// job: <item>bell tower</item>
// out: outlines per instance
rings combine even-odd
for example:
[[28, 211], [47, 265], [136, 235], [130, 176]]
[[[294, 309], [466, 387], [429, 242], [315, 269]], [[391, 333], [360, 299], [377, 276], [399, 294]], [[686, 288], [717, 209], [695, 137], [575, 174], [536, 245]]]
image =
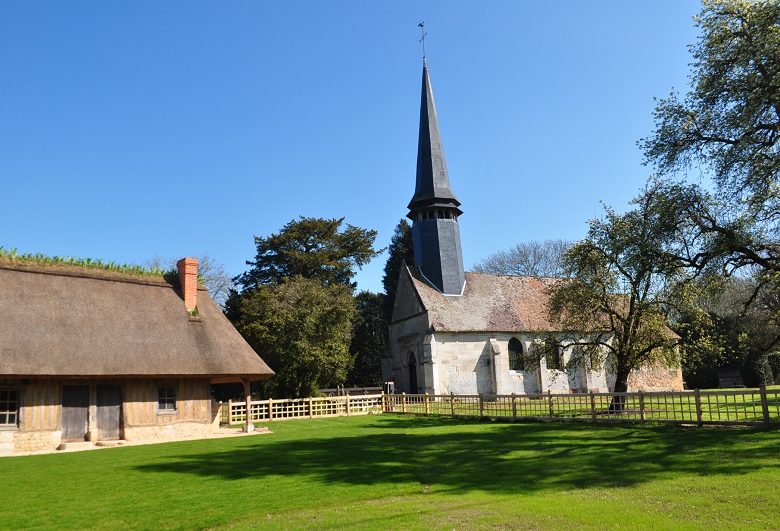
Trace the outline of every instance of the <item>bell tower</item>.
[[415, 263], [427, 280], [443, 293], [449, 295], [461, 295], [465, 281], [459, 225], [460, 203], [451, 191], [443, 148], [440, 136], [436, 111], [426, 59], [423, 62], [421, 101], [415, 193], [409, 204], [407, 217], [411, 219]]

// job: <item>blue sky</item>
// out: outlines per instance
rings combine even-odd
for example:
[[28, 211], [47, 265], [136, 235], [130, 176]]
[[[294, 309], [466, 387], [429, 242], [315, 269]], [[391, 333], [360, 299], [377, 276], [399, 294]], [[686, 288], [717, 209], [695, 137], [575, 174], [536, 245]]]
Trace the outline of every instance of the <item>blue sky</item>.
[[[414, 190], [421, 65], [418, 22], [425, 20], [429, 64], [452, 185], [462, 204], [461, 227], [466, 268], [493, 252], [530, 239], [583, 237], [589, 219], [601, 213], [600, 201], [622, 210], [650, 173], [635, 142], [652, 131], [653, 97], [665, 97], [672, 87], [685, 90], [690, 59], [686, 46], [697, 38], [691, 18], [700, 10], [698, 2], [675, 0], [635, 2], [535, 2], [515, 1], [298, 2], [3, 2], [0, 6], [0, 245], [23, 251], [140, 263], [154, 256], [171, 257], [207, 253], [236, 275], [254, 255], [253, 235], [268, 235], [296, 216], [345, 217], [352, 224], [378, 230], [377, 246], [385, 247]], [[358, 273], [359, 288], [380, 291], [384, 255]]]

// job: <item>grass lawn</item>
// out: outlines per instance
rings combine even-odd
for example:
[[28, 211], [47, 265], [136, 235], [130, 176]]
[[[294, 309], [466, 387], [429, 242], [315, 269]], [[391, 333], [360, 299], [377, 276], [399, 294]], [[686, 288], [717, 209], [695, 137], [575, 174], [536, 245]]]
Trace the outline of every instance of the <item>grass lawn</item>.
[[780, 432], [739, 429], [692, 429], [669, 426], [611, 426], [567, 423], [505, 423], [385, 414], [347, 418], [304, 420], [271, 423], [272, 435], [120, 448], [87, 452], [0, 459], [0, 528], [38, 527], [57, 528], [172, 528], [236, 527], [469, 528], [507, 527], [528, 528], [780, 528]]

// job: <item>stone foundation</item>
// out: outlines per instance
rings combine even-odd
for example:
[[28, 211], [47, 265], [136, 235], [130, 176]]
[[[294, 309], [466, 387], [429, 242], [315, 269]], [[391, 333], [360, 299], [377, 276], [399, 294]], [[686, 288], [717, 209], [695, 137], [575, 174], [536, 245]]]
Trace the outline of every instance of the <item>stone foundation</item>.
[[212, 424], [208, 422], [175, 422], [170, 424], [124, 427], [124, 439], [129, 442], [138, 443], [146, 443], [167, 442], [194, 439], [206, 438], [212, 434]]
[[0, 431], [0, 455], [10, 455], [16, 453], [24, 453], [46, 451], [50, 451], [55, 449], [61, 444], [61, 431]]
[[[124, 440], [135, 443], [155, 443], [207, 438], [213, 434], [213, 425], [209, 422], [176, 422], [162, 425], [124, 427]], [[61, 443], [61, 431], [39, 431], [10, 430], [8, 431], [0, 431], [0, 456], [55, 450]]]

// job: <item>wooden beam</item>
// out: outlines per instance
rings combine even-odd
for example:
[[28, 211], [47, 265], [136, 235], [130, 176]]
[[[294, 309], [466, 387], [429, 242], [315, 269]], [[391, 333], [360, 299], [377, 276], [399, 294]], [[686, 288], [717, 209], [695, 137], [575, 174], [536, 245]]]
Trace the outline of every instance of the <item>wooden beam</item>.
[[244, 390], [246, 410], [246, 416], [244, 430], [247, 433], [251, 433], [255, 431], [255, 427], [252, 421], [251, 416], [251, 387], [249, 379], [242, 379], [242, 382]]

